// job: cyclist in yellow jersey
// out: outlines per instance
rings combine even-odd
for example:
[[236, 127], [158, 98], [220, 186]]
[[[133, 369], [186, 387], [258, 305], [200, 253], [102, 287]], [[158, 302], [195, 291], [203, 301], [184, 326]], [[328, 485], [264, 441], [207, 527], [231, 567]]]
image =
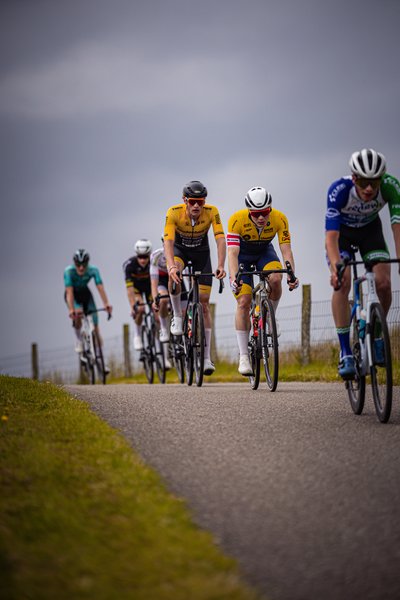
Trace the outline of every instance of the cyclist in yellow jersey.
[[[224, 269], [226, 254], [226, 246], [225, 237], [217, 207], [204, 204], [208, 193], [206, 187], [199, 181], [191, 181], [183, 187], [183, 204], [173, 206], [167, 211], [164, 233], [164, 250], [168, 267], [170, 296], [174, 315], [171, 320], [171, 334], [176, 335], [183, 335], [183, 323], [181, 311], [181, 274], [190, 260], [195, 270], [205, 273], [212, 272], [208, 239], [208, 231], [212, 225], [217, 246], [218, 266], [214, 273], [217, 279], [222, 279], [227, 275]], [[211, 328], [211, 317], [209, 309], [209, 300], [212, 284], [212, 277], [200, 277], [200, 299], [203, 309], [205, 332], [204, 375], [210, 375], [216, 370], [210, 358]], [[172, 294], [172, 283], [176, 283], [176, 292]]]
[[[252, 298], [252, 276], [243, 276], [239, 286], [234, 281], [239, 267], [239, 263], [243, 263], [247, 272], [251, 264], [255, 264], [257, 270], [274, 269], [283, 269], [271, 241], [277, 236], [282, 256], [284, 261], [289, 261], [294, 271], [294, 260], [291, 248], [291, 240], [286, 216], [281, 212], [272, 208], [272, 197], [263, 187], [254, 187], [249, 190], [245, 198], [246, 209], [241, 210], [231, 216], [228, 223], [227, 243], [228, 247], [228, 264], [231, 288], [235, 295], [237, 302], [237, 309], [235, 317], [235, 325], [240, 353], [239, 366], [239, 371], [244, 377], [252, 374], [248, 351], [248, 345], [250, 326], [249, 312]], [[272, 289], [270, 298], [276, 312], [282, 292], [282, 274], [270, 274], [269, 281]], [[297, 277], [295, 283], [288, 283], [291, 290], [300, 286]], [[276, 320], [278, 337], [280, 333], [278, 321]]]

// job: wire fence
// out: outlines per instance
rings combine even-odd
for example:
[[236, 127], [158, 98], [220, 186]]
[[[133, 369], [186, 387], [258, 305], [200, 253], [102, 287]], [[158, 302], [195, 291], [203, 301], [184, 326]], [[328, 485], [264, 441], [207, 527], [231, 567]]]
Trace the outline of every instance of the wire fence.
[[[331, 307], [331, 300], [312, 302], [311, 307], [311, 357], [327, 361], [337, 360], [339, 348]], [[45, 350], [38, 349], [38, 362], [39, 380], [57, 383], [77, 383], [80, 377], [79, 360], [71, 339], [71, 346]], [[278, 308], [277, 315], [281, 331], [279, 342], [281, 362], [298, 361], [301, 354], [302, 304]], [[213, 344], [214, 343], [217, 351], [218, 359], [235, 363], [238, 359], [238, 348], [234, 322], [236, 313], [221, 315], [216, 314]], [[113, 377], [124, 376], [124, 338], [123, 330], [119, 336], [104, 339], [105, 357]], [[0, 358], [0, 374], [22, 377], [32, 377], [32, 353], [27, 353], [14, 356]], [[393, 360], [400, 361], [400, 292], [396, 290], [393, 294], [392, 304], [387, 318], [391, 339]], [[132, 375], [142, 371], [142, 364], [138, 361], [139, 353], [134, 351], [132, 341], [130, 351]], [[131, 328], [130, 339], [133, 340], [133, 332]]]

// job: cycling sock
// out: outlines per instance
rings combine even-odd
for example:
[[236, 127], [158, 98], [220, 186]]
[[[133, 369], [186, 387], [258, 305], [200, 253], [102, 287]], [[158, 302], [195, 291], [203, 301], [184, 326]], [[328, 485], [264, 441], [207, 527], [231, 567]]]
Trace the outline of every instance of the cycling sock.
[[181, 294], [176, 294], [178, 295], [171, 295], [170, 297], [173, 310], [174, 314], [174, 316], [182, 317], [181, 308]]
[[164, 329], [168, 329], [168, 317], [160, 317], [161, 328]]
[[272, 304], [274, 311], [275, 316], [276, 314], [276, 313], [280, 300], [271, 300], [271, 304]]
[[135, 336], [141, 337], [142, 335], [142, 324], [139, 325], [135, 323]]
[[350, 344], [350, 326], [346, 327], [337, 327], [337, 332], [340, 344], [341, 349], [340, 358], [344, 358], [344, 357], [353, 355], [352, 350]]
[[247, 354], [249, 354], [248, 353], [249, 331], [236, 330], [236, 333], [239, 347], [239, 351], [240, 355]]
[[206, 344], [204, 350], [204, 357], [205, 359], [209, 359], [210, 357], [210, 350], [211, 336], [211, 332], [212, 332], [211, 328], [205, 328], [205, 340]]
[[81, 335], [82, 329], [76, 329], [74, 326], [74, 330], [75, 334], [77, 340], [80, 341], [81, 339]]

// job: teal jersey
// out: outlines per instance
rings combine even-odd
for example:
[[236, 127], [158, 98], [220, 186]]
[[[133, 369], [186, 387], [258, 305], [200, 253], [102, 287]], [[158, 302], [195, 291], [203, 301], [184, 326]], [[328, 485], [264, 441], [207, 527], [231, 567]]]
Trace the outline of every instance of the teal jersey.
[[66, 287], [72, 286], [75, 292], [81, 290], [86, 287], [93, 277], [96, 285], [102, 284], [102, 282], [98, 268], [92, 265], [89, 265], [84, 275], [83, 276], [79, 276], [74, 265], [69, 265], [64, 272], [64, 281]]

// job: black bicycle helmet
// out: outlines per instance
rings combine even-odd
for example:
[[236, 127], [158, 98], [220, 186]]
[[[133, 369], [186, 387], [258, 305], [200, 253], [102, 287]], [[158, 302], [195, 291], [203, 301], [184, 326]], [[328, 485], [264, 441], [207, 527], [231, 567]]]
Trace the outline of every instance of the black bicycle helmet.
[[206, 198], [208, 193], [206, 187], [199, 181], [196, 180], [188, 182], [184, 187], [183, 190], [183, 198], [190, 198], [188, 197], [194, 198], [198, 197], [199, 198]]

